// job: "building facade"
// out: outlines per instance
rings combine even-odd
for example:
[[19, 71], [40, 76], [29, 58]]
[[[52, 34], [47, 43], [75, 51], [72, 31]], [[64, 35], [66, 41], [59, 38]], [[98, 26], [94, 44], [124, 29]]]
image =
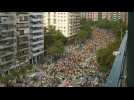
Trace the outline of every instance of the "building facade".
[[43, 62], [44, 52], [44, 33], [43, 18], [43, 13], [39, 12], [31, 12], [29, 13], [30, 15], [30, 40], [31, 54], [31, 63], [34, 64], [41, 64]]
[[102, 12], [102, 19], [111, 20], [111, 12]]
[[98, 12], [87, 12], [86, 19], [93, 21], [98, 21]]
[[110, 20], [114, 20], [115, 21], [121, 19], [121, 13], [119, 12], [81, 12], [81, 19], [85, 19], [93, 21], [97, 21], [105, 19]]
[[81, 19], [86, 19], [87, 13], [88, 12], [80, 12], [81, 16], [80, 14]]
[[123, 12], [122, 11], [121, 16], [122, 21], [126, 23], [127, 25], [128, 23], [128, 12]]
[[111, 15], [111, 17], [113, 21], [117, 21], [121, 19], [121, 12], [112, 12]]
[[16, 20], [16, 29], [17, 35], [16, 33], [17, 41], [17, 47], [16, 62], [17, 64], [24, 63], [24, 64], [27, 63], [25, 64], [29, 63], [31, 57], [30, 56], [30, 36], [29, 21], [29, 13], [25, 12], [21, 13], [23, 12], [17, 12], [16, 15], [17, 19]]
[[0, 71], [5, 70], [5, 71], [9, 69], [9, 67], [14, 66], [16, 63], [16, 28], [15, 30], [16, 24], [16, 14], [12, 12], [13, 13], [7, 12], [0, 12]]
[[69, 37], [76, 35], [79, 31], [80, 23], [80, 12], [44, 12], [44, 27], [48, 28], [50, 26], [54, 26], [56, 30], [57, 30], [61, 31], [64, 36], [68, 38]]
[[98, 21], [98, 12], [81, 12], [81, 19], [84, 19], [94, 21]]
[[34, 64], [39, 64], [43, 63], [44, 53], [44, 34], [43, 17], [43, 13], [37, 12], [0, 12], [0, 71], [4, 70], [8, 70], [11, 68], [17, 67], [29, 64], [29, 63]]

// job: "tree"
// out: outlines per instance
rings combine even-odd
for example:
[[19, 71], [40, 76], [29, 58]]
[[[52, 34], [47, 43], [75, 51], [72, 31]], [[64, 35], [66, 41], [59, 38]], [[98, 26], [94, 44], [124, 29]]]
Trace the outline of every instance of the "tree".
[[113, 53], [113, 51], [117, 50], [119, 46], [120, 43], [116, 41], [109, 43], [106, 48], [102, 48], [98, 50], [96, 54], [97, 56], [97, 62], [98, 62], [100, 66], [99, 70], [100, 68], [100, 71], [105, 72], [107, 72], [109, 69], [110, 71], [110, 69], [112, 66], [114, 58]]
[[80, 27], [80, 31], [77, 35], [76, 37], [76, 41], [83, 41], [91, 36], [92, 29], [91, 28], [92, 22], [88, 21], [84, 19], [85, 20], [81, 20], [80, 22], [81, 26]]
[[59, 40], [60, 41], [56, 41], [52, 46], [48, 48], [48, 53], [51, 55], [53, 55], [57, 53], [63, 53], [64, 51], [64, 44]]
[[46, 34], [49, 34], [43, 38], [45, 38], [44, 45], [45, 43], [45, 49], [47, 50], [48, 54], [53, 55], [57, 53], [63, 53], [64, 51], [64, 45], [65, 45], [67, 41], [66, 37], [64, 37], [62, 33], [59, 31], [55, 30], [55, 28], [51, 26], [49, 26], [48, 31]]
[[54, 39], [55, 39], [55, 42], [59, 41], [63, 43], [64, 44], [66, 44], [67, 40], [67, 38], [63, 36], [61, 32], [60, 31], [56, 31], [56, 35]]
[[112, 50], [109, 48], [101, 48], [103, 49], [99, 49], [97, 52], [97, 62], [99, 63], [100, 67], [99, 66], [100, 71], [105, 72], [107, 72], [111, 67], [113, 59]]

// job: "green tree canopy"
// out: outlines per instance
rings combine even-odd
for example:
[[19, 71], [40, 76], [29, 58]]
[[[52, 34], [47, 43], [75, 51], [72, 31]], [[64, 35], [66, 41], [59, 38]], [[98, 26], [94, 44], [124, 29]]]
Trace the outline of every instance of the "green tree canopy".
[[59, 31], [54, 29], [56, 28], [52, 26], [50, 26], [49, 25], [48, 30], [45, 34], [48, 34], [43, 36], [45, 36], [44, 39], [45, 37], [45, 41], [44, 45], [45, 43], [45, 48], [50, 55], [53, 55], [57, 53], [63, 53], [64, 51], [64, 45], [65, 45], [67, 40], [66, 37], [64, 37], [62, 33]]
[[83, 41], [87, 38], [91, 36], [92, 28], [91, 30], [92, 23], [90, 21], [83, 19], [83, 21], [82, 19], [80, 23], [81, 27], [80, 25], [80, 30], [76, 37], [76, 40], [79, 41]]

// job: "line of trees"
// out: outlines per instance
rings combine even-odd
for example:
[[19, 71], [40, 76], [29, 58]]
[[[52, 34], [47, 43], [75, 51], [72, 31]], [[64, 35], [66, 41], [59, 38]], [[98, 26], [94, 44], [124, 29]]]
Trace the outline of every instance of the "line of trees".
[[126, 23], [122, 22], [121, 20], [117, 21], [110, 21], [106, 20], [102, 20], [95, 23], [96, 27], [102, 28], [110, 30], [112, 30], [115, 35], [115, 40], [112, 42], [108, 44], [106, 48], [102, 48], [100, 49], [96, 52], [97, 56], [97, 62], [98, 62], [100, 66], [99, 68], [101, 72], [108, 72], [111, 68], [114, 60], [113, 51], [118, 50], [119, 47], [122, 39], [121, 37], [123, 37], [125, 32], [126, 29], [127, 31], [127, 27]]

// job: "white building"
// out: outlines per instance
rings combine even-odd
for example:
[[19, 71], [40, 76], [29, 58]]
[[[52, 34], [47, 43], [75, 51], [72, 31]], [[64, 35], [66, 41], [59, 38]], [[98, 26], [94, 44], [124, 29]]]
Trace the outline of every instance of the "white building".
[[15, 30], [16, 20], [15, 21], [16, 17], [16, 14], [12, 12], [11, 13], [9, 12], [0, 12], [0, 71], [4, 70], [8, 70], [9, 68], [10, 67], [14, 65], [15, 65], [16, 61], [16, 34]]
[[30, 12], [30, 34], [31, 42], [30, 40], [31, 50], [31, 54], [32, 60], [31, 58], [32, 64], [40, 64], [42, 62], [44, 54], [44, 33], [43, 18], [43, 13], [39, 12]]
[[80, 12], [81, 16], [80, 15], [81, 19], [86, 19], [87, 13], [88, 12]]
[[48, 28], [48, 26], [54, 26], [56, 30], [57, 30], [61, 31], [64, 36], [68, 38], [69, 37], [75, 35], [79, 32], [80, 22], [80, 12], [44, 12], [44, 27]]
[[113, 22], [114, 21], [116, 21], [121, 19], [121, 12], [112, 12], [111, 14]]

